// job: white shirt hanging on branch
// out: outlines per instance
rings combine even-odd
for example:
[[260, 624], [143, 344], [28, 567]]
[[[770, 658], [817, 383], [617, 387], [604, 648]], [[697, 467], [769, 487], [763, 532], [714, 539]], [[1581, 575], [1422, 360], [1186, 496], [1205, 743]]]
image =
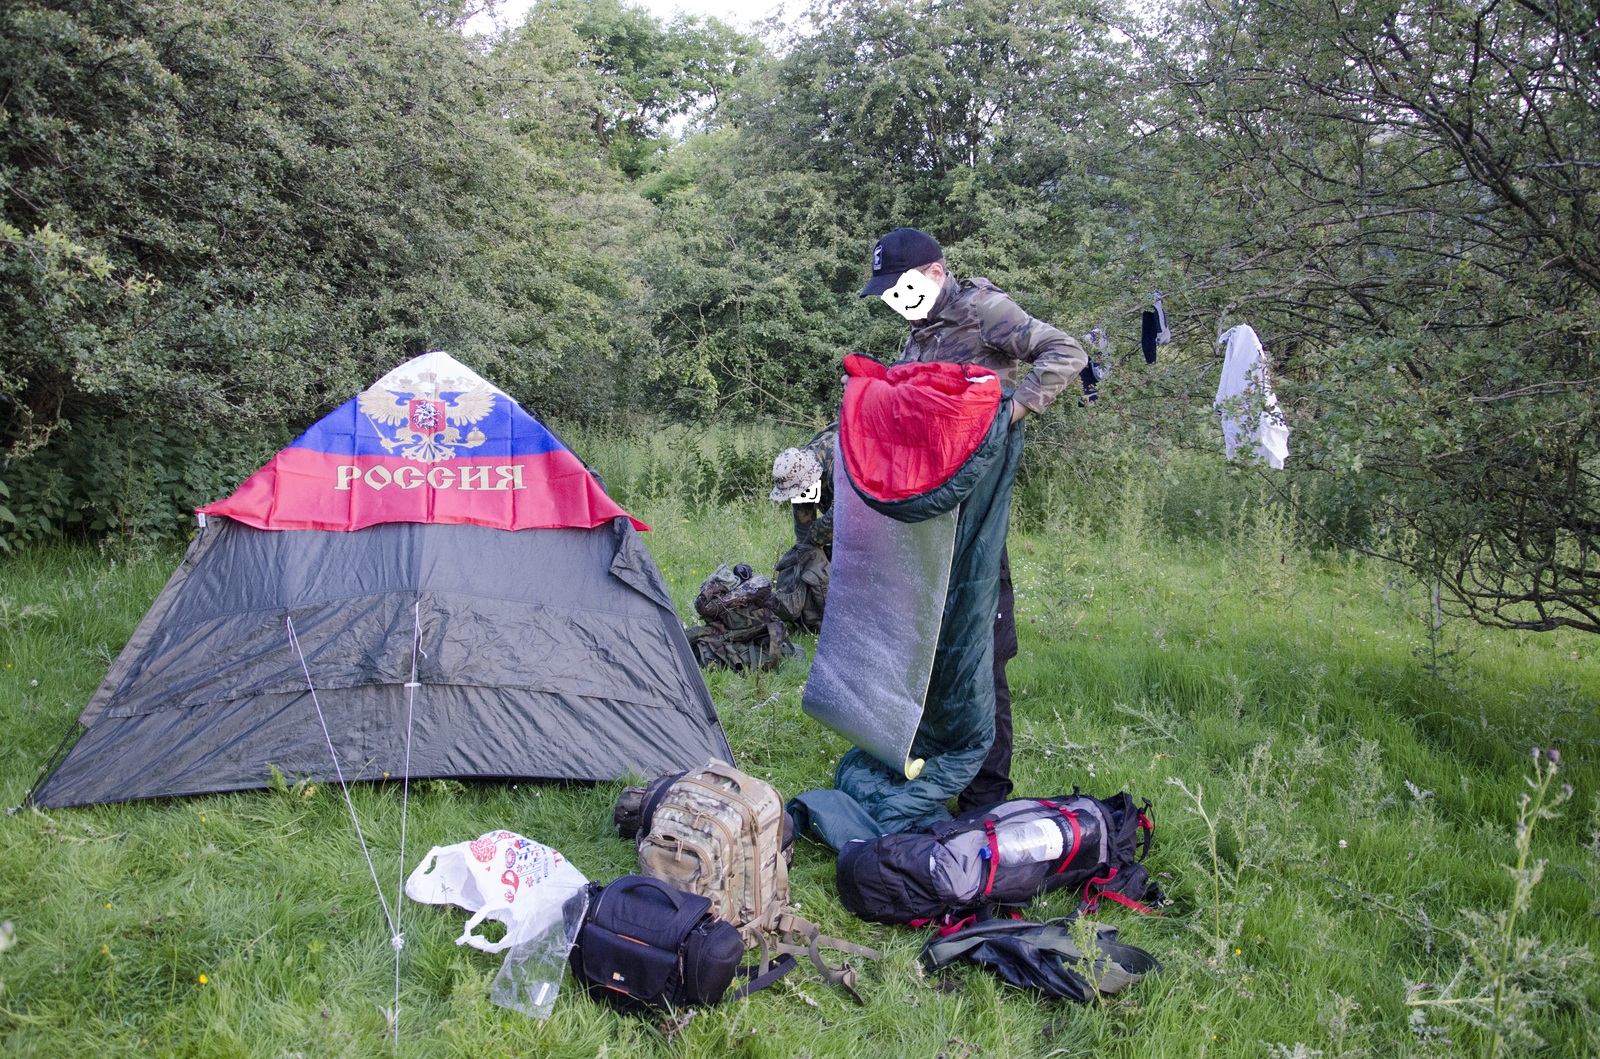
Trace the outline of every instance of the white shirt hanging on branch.
[[1223, 333], [1217, 343], [1226, 346], [1225, 360], [1214, 406], [1222, 417], [1225, 451], [1228, 458], [1261, 459], [1273, 468], [1282, 469], [1288, 453], [1288, 429], [1268, 377], [1262, 345], [1255, 331], [1248, 325], [1239, 325]]
[[1153, 292], [1153, 305], [1156, 316], [1157, 328], [1156, 341], [1158, 345], [1171, 343], [1172, 335], [1164, 309], [1164, 295], [1160, 292]]

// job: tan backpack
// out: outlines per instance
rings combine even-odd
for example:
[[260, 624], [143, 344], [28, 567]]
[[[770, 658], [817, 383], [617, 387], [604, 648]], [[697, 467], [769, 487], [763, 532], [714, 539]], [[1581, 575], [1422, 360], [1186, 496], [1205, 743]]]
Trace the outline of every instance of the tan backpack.
[[825, 979], [844, 986], [854, 996], [855, 970], [848, 965], [835, 969], [822, 960], [819, 949], [823, 947], [877, 959], [877, 951], [827, 937], [791, 909], [788, 864], [784, 852], [784, 812], [781, 799], [772, 786], [715, 759], [653, 791], [644, 806], [638, 841], [639, 873], [710, 900], [715, 914], [737, 928], [747, 948], [761, 948], [760, 974], [766, 975], [775, 962], [788, 971], [796, 954], [807, 954]]

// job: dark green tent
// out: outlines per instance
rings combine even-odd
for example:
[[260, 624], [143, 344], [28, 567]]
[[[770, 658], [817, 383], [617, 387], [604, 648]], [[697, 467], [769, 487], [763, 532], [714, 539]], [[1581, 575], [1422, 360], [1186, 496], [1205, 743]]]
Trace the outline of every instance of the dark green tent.
[[228, 499], [207, 508], [199, 536], [78, 719], [83, 734], [31, 799], [50, 807], [263, 787], [273, 774], [332, 778], [335, 753], [348, 780], [409, 777], [610, 779], [685, 769], [732, 756], [663, 579], [632, 523], [563, 444], [504, 394], [443, 353], [410, 361], [315, 425]]

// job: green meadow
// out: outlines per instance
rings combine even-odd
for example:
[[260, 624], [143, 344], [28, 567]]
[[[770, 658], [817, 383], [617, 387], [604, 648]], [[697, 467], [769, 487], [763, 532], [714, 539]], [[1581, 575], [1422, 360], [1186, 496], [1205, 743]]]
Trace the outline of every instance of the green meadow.
[[[1249, 475], [1196, 460], [1184, 477], [1115, 479], [1058, 493], [1033, 481], [1021, 494], [1011, 544], [1022, 654], [1012, 665], [1020, 794], [1130, 791], [1153, 802], [1157, 832], [1149, 864], [1174, 902], [1155, 918], [1108, 905], [1098, 917], [1162, 960], [1164, 971], [1112, 1000], [1080, 1007], [1009, 990], [977, 968], [928, 977], [916, 961], [925, 933], [856, 922], [837, 904], [829, 851], [800, 841], [794, 862], [795, 900], [828, 933], [880, 948], [884, 959], [861, 966], [861, 1007], [802, 970], [758, 996], [672, 1021], [618, 1016], [566, 987], [547, 1023], [491, 1005], [487, 996], [501, 958], [454, 945], [464, 911], [405, 903], [397, 1048], [392, 1042], [394, 960], [378, 901], [339, 789], [308, 780], [240, 794], [0, 816], [0, 1028], [6, 1056], [606, 1056], [1141, 1057], [1588, 1056], [1600, 1051], [1600, 765], [1600, 674], [1592, 636], [1496, 632], [1436, 619], [1429, 590], [1361, 557], [1314, 546]], [[0, 802], [17, 804], [168, 576], [178, 551], [53, 545], [0, 559]], [[756, 489], [782, 436], [774, 432], [571, 436], [629, 508], [654, 527], [646, 537], [689, 623], [697, 584], [722, 561], [768, 568], [788, 540], [787, 511]], [[633, 849], [610, 829], [619, 784], [421, 782], [410, 789], [405, 870], [430, 848], [506, 827], [557, 847], [594, 880], [633, 869]], [[827, 784], [845, 743], [800, 712], [807, 661], [789, 660], [775, 673], [708, 676], [739, 765], [789, 794]], [[400, 879], [401, 785], [355, 784], [352, 796], [390, 899]], [[1030, 918], [1066, 915], [1074, 905], [1064, 894], [1039, 901]]]

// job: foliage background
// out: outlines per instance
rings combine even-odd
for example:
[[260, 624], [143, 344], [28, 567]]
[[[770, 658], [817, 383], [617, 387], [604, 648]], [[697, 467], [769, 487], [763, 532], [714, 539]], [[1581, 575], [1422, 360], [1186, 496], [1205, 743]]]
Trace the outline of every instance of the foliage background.
[[[521, 25], [489, 39], [461, 33], [471, 5], [323, 0], [18, 2], [0, 17], [0, 543], [84, 535], [134, 549], [184, 530], [189, 509], [230, 489], [275, 446], [407, 354], [446, 346], [539, 412], [598, 426], [762, 418], [805, 432], [832, 417], [842, 353], [894, 356], [903, 325], [856, 296], [872, 238], [902, 223], [934, 232], [959, 275], [987, 274], [1035, 313], [1080, 334], [1099, 326], [1113, 339], [1100, 423], [1064, 408], [1039, 425], [1031, 474], [1164, 473], [1173, 452], [1217, 448], [1206, 402], [1222, 329], [1246, 321], [1263, 336], [1295, 437], [1278, 495], [1331, 498], [1308, 524], [1330, 541], [1388, 557], [1439, 588], [1440, 610], [1511, 628], [1599, 630], [1594, 336], [1600, 319], [1600, 81], [1591, 4], [1178, 2], [1153, 11], [1112, 0], [821, 0], [757, 40], [710, 19], [660, 20], [619, 0], [541, 0]], [[1156, 288], [1164, 291], [1176, 339], [1150, 367], [1137, 356], [1139, 314]]]

